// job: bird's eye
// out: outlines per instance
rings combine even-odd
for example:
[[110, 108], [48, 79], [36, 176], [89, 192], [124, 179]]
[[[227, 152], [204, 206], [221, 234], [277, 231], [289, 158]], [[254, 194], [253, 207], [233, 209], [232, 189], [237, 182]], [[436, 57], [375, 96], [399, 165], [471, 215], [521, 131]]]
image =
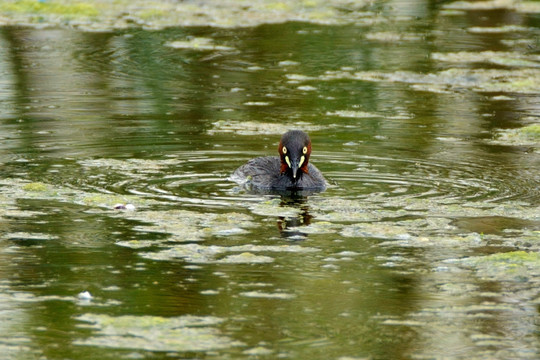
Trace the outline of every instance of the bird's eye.
[[285, 154], [287, 153], [287, 148], [284, 146], [282, 149], [282, 153]]
[[306, 154], [308, 150], [307, 147], [303, 147], [303, 151], [302, 149], [304, 155], [305, 154]]

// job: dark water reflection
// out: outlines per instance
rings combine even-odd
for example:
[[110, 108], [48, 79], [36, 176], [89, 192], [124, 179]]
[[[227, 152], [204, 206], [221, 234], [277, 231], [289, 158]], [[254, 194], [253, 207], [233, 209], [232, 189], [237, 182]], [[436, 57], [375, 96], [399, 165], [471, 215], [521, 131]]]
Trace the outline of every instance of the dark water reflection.
[[[441, 80], [440, 72], [449, 69], [493, 69], [507, 82], [510, 70], [537, 70], [538, 16], [509, 10], [469, 11], [447, 14], [436, 4], [407, 1], [385, 9], [370, 27], [350, 25], [332, 26], [290, 23], [242, 29], [188, 28], [100, 33], [9, 27], [0, 29], [0, 297], [1, 349], [7, 359], [233, 358], [358, 359], [460, 358], [466, 359], [538, 358], [538, 287], [540, 281], [538, 137], [506, 143], [498, 138], [504, 129], [518, 129], [538, 122], [538, 92], [526, 90], [487, 92], [468, 84]], [[248, 194], [227, 179], [234, 169], [252, 157], [273, 154], [281, 133], [292, 126], [308, 130], [313, 142], [312, 160], [332, 184], [323, 194]], [[504, 51], [514, 62], [507, 66], [467, 60], [452, 63], [436, 60], [432, 53]], [[169, 42], [207, 38], [228, 49], [172, 48]], [[371, 82], [341, 74], [334, 81], [323, 78], [328, 72], [377, 72]], [[520, 24], [526, 30], [479, 33], [466, 29]], [[433, 81], [381, 80], [386, 73], [401, 79], [405, 71], [411, 78], [429, 73]], [[116, 203], [135, 205], [136, 211], [114, 211]], [[516, 53], [534, 55], [525, 66]]]

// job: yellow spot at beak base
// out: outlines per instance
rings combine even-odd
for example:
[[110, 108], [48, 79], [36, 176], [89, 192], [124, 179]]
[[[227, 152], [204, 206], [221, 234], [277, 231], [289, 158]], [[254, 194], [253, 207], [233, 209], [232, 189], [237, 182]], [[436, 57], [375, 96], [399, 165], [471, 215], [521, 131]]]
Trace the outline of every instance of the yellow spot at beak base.
[[305, 160], [305, 156], [301, 156], [298, 166], [298, 168], [300, 168], [304, 162]]
[[285, 156], [285, 160], [287, 164], [289, 167], [290, 168], [291, 168], [291, 164], [288, 156]]

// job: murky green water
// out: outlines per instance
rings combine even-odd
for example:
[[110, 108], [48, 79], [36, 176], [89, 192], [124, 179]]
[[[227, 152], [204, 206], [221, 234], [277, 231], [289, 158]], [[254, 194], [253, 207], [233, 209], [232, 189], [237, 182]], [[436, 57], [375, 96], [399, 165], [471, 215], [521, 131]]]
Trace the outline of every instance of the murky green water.
[[[396, 359], [537, 359], [540, 355], [539, 323], [540, 285], [540, 125], [540, 13], [504, 4], [487, 10], [470, 9], [475, 3], [425, 3], [420, 1], [378, 4], [347, 26], [288, 23], [235, 29], [177, 28], [155, 31], [131, 30], [97, 33], [68, 30], [4, 27], [0, 32], [0, 350], [6, 359]], [[326, 192], [303, 198], [248, 194], [227, 179], [234, 169], [252, 157], [275, 154], [280, 134], [291, 127], [309, 131], [313, 144], [312, 160], [332, 184]]]

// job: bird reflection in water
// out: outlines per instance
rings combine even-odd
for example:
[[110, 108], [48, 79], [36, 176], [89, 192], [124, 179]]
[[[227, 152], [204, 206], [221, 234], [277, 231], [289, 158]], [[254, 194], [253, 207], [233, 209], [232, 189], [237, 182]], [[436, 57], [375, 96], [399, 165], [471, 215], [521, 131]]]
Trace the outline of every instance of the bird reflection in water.
[[282, 216], [278, 218], [277, 223], [278, 228], [282, 237], [292, 240], [302, 240], [307, 237], [307, 233], [302, 231], [302, 226], [309, 226], [313, 217], [309, 212], [309, 206], [307, 201], [308, 197], [304, 195], [293, 194], [292, 196], [282, 196], [280, 206], [292, 207], [300, 209], [299, 215], [288, 217]]

